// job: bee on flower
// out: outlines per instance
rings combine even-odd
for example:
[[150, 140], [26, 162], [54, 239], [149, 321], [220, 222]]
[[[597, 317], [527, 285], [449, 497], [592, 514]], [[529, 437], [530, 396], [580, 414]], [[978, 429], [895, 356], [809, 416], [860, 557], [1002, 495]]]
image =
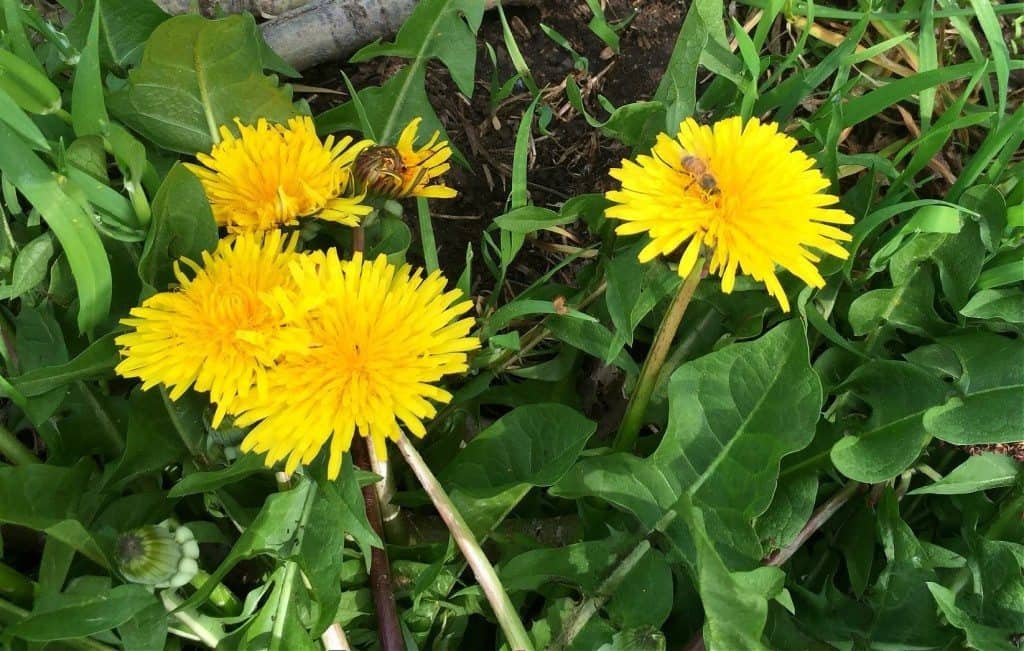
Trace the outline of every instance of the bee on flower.
[[435, 131], [425, 145], [415, 148], [421, 118], [415, 118], [406, 126], [395, 145], [375, 145], [361, 150], [355, 160], [353, 172], [358, 184], [370, 195], [398, 199], [412, 196], [444, 199], [457, 197], [457, 192], [439, 180], [450, 168], [449, 160], [453, 152], [448, 142], [440, 139], [440, 134]]
[[614, 205], [607, 209], [606, 216], [622, 221], [615, 232], [625, 235], [646, 233], [651, 239], [638, 255], [642, 263], [659, 256], [674, 256], [683, 247], [678, 266], [679, 276], [688, 277], [701, 255], [709, 255], [708, 272], [722, 276], [722, 291], [731, 293], [738, 273], [763, 283], [785, 312], [790, 310], [789, 302], [776, 273], [779, 266], [813, 287], [823, 287], [825, 282], [816, 265], [821, 259], [815, 250], [843, 259], [849, 255], [840, 243], [852, 240], [851, 235], [835, 226], [853, 224], [853, 217], [835, 206], [839, 198], [822, 191], [830, 186], [811, 158], [796, 149], [797, 141], [779, 131], [778, 125], [752, 119], [745, 124], [737, 116], [706, 126], [689, 119], [683, 121], [676, 137], [660, 133], [650, 154], [624, 161], [609, 172], [622, 186], [605, 194]]

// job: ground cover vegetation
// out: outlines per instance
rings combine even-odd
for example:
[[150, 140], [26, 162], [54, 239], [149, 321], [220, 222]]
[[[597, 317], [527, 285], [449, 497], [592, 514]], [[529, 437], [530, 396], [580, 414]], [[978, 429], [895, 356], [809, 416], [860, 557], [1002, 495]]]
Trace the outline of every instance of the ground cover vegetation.
[[0, 647], [15, 649], [892, 649], [1017, 649], [1024, 641], [1024, 36], [1024, 4], [983, 0], [739, 0], [587, 0], [492, 7], [479, 0], [421, 0], [396, 34], [363, 46], [350, 58], [299, 72], [263, 41], [259, 25], [270, 18], [212, 8], [172, 16], [149, 0], [0, 1]]

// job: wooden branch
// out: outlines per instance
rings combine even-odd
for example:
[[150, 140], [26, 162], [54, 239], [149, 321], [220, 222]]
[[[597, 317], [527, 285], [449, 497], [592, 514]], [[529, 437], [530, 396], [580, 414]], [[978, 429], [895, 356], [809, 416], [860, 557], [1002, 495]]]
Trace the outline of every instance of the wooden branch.
[[[297, 69], [302, 70], [330, 61], [342, 60], [367, 43], [395, 33], [412, 12], [419, 0], [199, 0], [198, 4], [201, 10], [216, 6], [222, 11], [233, 13], [248, 11], [256, 15], [274, 18], [260, 25], [266, 42], [286, 61]], [[191, 0], [155, 0], [168, 13], [186, 13], [189, 9]], [[504, 0], [504, 6], [538, 4], [540, 0]], [[484, 0], [485, 10], [497, 7], [497, 0]]]

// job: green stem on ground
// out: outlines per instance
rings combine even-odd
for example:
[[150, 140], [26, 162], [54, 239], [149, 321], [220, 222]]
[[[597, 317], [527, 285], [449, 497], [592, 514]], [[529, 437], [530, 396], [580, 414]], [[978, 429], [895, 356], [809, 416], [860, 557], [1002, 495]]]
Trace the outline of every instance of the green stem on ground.
[[609, 574], [597, 589], [595, 594], [586, 599], [575, 611], [557, 639], [548, 647], [553, 651], [561, 650], [568, 647], [602, 606], [612, 597], [622, 582], [633, 570], [651, 548], [650, 540], [644, 539], [626, 555], [611, 574]]
[[439, 269], [439, 264], [435, 238], [428, 201], [426, 198], [419, 197], [417, 200], [418, 219], [424, 260], [425, 270], [428, 274]]
[[509, 597], [495, 571], [476, 538], [448, 495], [409, 439], [403, 435], [397, 441], [397, 446], [448, 527], [489, 602], [510, 647], [514, 651], [533, 651], [533, 645]]
[[1000, 539], [1007, 533], [1006, 530], [1016, 522], [1024, 521], [1024, 494], [1017, 497], [1005, 505], [1001, 512], [989, 528], [987, 532], [987, 537], [991, 539]]
[[194, 635], [197, 639], [210, 648], [216, 648], [219, 643], [226, 635], [222, 625], [216, 620], [201, 614], [194, 608], [180, 608], [185, 601], [172, 590], [165, 590], [159, 594], [166, 610]]
[[823, 525], [865, 485], [855, 481], [851, 481], [846, 484], [816, 510], [794, 539], [785, 547], [770, 555], [765, 559], [765, 564], [769, 566], [781, 566]]
[[681, 321], [690, 302], [703, 272], [703, 259], [698, 259], [690, 273], [682, 283], [659, 327], [638, 379], [619, 430], [613, 443], [613, 450], [623, 452], [632, 450], [644, 421], [645, 415], [658, 378], [674, 339]]
[[[221, 583], [217, 583], [210, 594], [209, 600], [223, 615], [230, 616], [241, 614], [243, 607], [242, 603], [232, 591]], [[190, 582], [192, 586], [198, 589], [202, 588], [211, 578], [210, 574], [205, 571], [200, 569]]]
[[26, 465], [39, 463], [39, 459], [4, 426], [0, 424], [0, 454], [7, 457], [14, 465]]

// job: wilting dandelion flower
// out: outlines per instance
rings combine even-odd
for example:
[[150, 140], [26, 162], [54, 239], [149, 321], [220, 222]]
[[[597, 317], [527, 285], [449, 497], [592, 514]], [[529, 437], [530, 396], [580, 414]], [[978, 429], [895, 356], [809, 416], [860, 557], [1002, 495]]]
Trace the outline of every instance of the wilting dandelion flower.
[[189, 387], [210, 392], [210, 399], [217, 407], [213, 420], [215, 428], [238, 399], [266, 387], [266, 371], [286, 350], [306, 348], [304, 331], [289, 326], [282, 310], [275, 301], [264, 300], [272, 293], [281, 292], [294, 286], [288, 263], [301, 256], [295, 252], [296, 236], [285, 238], [279, 230], [264, 234], [248, 233], [222, 240], [212, 255], [204, 252], [201, 266], [189, 260], [182, 260], [195, 274], [191, 280], [177, 263], [174, 268], [181, 289], [156, 294], [148, 298], [122, 322], [133, 330], [116, 338], [124, 358], [115, 369], [121, 376], [141, 378], [145, 390], [161, 383], [169, 388], [171, 399], [177, 400]]
[[440, 182], [431, 186], [431, 181], [437, 179], [450, 169], [449, 159], [452, 152], [448, 142], [440, 139], [439, 133], [435, 131], [426, 144], [418, 149], [414, 146], [421, 118], [415, 118], [406, 126], [395, 146], [382, 145], [370, 147], [361, 151], [356, 159], [353, 172], [360, 184], [371, 194], [393, 198], [402, 198], [412, 196], [431, 198], [454, 198], [458, 192]]
[[839, 199], [822, 191], [830, 184], [814, 166], [814, 160], [796, 149], [797, 141], [779, 131], [777, 125], [752, 119], [745, 126], [737, 116], [706, 127], [690, 119], [683, 121], [676, 139], [660, 133], [650, 155], [641, 155], [609, 173], [622, 184], [621, 189], [607, 192], [607, 198], [616, 204], [605, 211], [608, 216], [624, 221], [615, 231], [625, 235], [647, 232], [652, 241], [638, 254], [642, 262], [669, 255], [685, 244], [678, 267], [679, 276], [688, 276], [704, 248], [710, 254], [709, 271], [721, 275], [723, 292], [731, 293], [738, 272], [765, 284], [769, 294], [777, 299], [783, 310], [789, 311], [789, 303], [776, 274], [776, 266], [784, 268], [809, 285], [821, 288], [825, 283], [816, 265], [821, 259], [812, 249], [845, 259], [849, 253], [838, 243], [853, 239], [849, 234], [831, 224], [852, 224], [852, 216], [833, 206]]
[[199, 153], [196, 158], [202, 165], [187, 164], [201, 181], [211, 205], [215, 221], [232, 232], [261, 231], [297, 223], [298, 218], [317, 214], [320, 218], [356, 227], [360, 217], [369, 213], [372, 208], [362, 204], [363, 196], [352, 192], [351, 167], [360, 151], [370, 145], [370, 141], [354, 142], [348, 135], [335, 142], [333, 135], [320, 142], [310, 117], [293, 117], [286, 125], [269, 123], [261, 117], [253, 127], [235, 120], [239, 133], [237, 137], [225, 126], [220, 128], [221, 140], [209, 154]]
[[299, 463], [308, 463], [330, 442], [328, 476], [337, 477], [343, 455], [356, 433], [370, 439], [378, 456], [386, 457], [385, 439], [401, 437], [401, 424], [417, 437], [425, 434], [424, 420], [436, 415], [435, 403], [448, 403], [452, 394], [434, 384], [445, 375], [467, 370], [467, 352], [480, 346], [478, 340], [468, 335], [474, 320], [460, 317], [473, 305], [457, 290], [446, 291], [446, 279], [436, 271], [425, 278], [408, 266], [393, 267], [383, 255], [370, 262], [357, 253], [353, 260], [341, 261], [334, 250], [303, 256], [291, 265], [298, 292], [292, 295], [278, 293], [285, 313], [305, 314], [302, 321], [313, 343], [306, 351], [289, 351], [267, 375], [267, 391], [253, 392], [242, 402], [236, 422], [243, 426], [257, 423], [242, 443], [242, 450], [267, 453], [268, 466], [287, 457], [286, 470], [291, 473]]

